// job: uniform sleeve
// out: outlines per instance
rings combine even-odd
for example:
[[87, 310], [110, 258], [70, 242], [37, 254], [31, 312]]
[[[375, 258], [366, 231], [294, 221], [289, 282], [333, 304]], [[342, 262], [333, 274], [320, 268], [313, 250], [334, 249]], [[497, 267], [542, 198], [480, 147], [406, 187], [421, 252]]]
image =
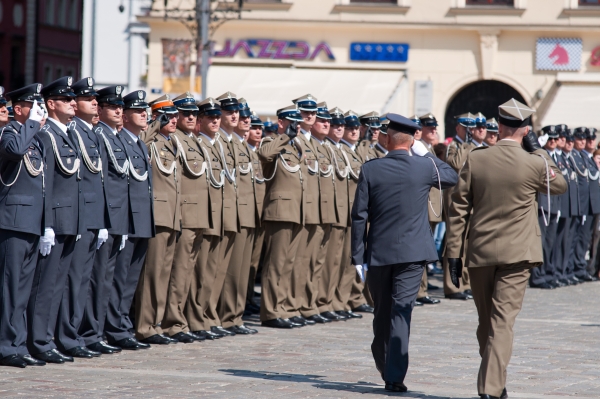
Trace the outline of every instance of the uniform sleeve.
[[28, 119], [19, 132], [17, 132], [10, 126], [5, 126], [0, 131], [2, 133], [0, 141], [0, 155], [2, 158], [17, 162], [20, 161], [30, 147], [35, 136], [40, 129], [39, 123]]
[[446, 256], [449, 258], [459, 258], [463, 257], [466, 230], [466, 226], [468, 225], [472, 207], [471, 170], [470, 160], [468, 157], [466, 162], [462, 168], [459, 176], [458, 183], [452, 192], [448, 218], [446, 238]]
[[55, 164], [55, 154], [49, 136], [50, 133], [45, 132], [41, 132], [38, 136], [44, 148], [44, 160], [45, 164], [44, 169], [44, 192], [45, 198], [44, 221], [44, 228], [53, 228], [54, 222], [52, 209], [53, 197], [53, 188]]
[[258, 151], [258, 155], [262, 163], [271, 163], [276, 159], [280, 152], [282, 148], [290, 142], [289, 136], [282, 134], [271, 140], [267, 139], [264, 140], [259, 150]]
[[154, 139], [159, 132], [160, 130], [160, 123], [158, 120], [154, 120], [156, 121], [151, 122], [146, 130], [141, 132], [140, 136], [139, 137], [145, 144], [149, 146], [149, 145]]
[[547, 162], [543, 163], [539, 172], [538, 187], [539, 192], [547, 194], [548, 190], [548, 181], [550, 184], [550, 195], [559, 195], [565, 193], [568, 187], [567, 183], [560, 170], [549, 155], [545, 150], [537, 150], [533, 153], [540, 156]]
[[463, 143], [461, 144], [455, 143], [451, 143], [448, 149], [446, 162], [457, 172], [460, 172], [464, 164], [469, 153], [474, 147], [472, 144]]
[[354, 202], [351, 214], [352, 221], [351, 236], [352, 265], [361, 265], [365, 263], [365, 255], [364, 253], [366, 237], [365, 237], [368, 219], [369, 203], [369, 187], [367, 174], [363, 166], [357, 185], [357, 189], [355, 195]]
[[439, 188], [440, 183], [443, 190], [445, 189], [453, 187], [457, 184], [458, 178], [457, 174], [448, 164], [433, 156], [429, 154], [426, 154], [425, 157], [432, 159], [436, 167], [432, 171], [432, 187]]

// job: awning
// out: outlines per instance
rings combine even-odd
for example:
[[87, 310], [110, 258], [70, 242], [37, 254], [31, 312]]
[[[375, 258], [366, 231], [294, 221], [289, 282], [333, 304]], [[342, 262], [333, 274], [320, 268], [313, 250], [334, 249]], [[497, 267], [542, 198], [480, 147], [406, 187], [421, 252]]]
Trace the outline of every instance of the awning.
[[351, 109], [359, 114], [375, 111], [383, 113], [388, 112], [405, 113], [408, 90], [403, 71], [357, 70], [323, 69], [244, 66], [230, 66], [214, 65], [209, 68], [208, 83], [208, 95], [215, 98], [228, 91], [246, 99], [251, 109], [260, 115], [275, 115], [276, 110], [292, 104], [291, 100], [309, 93], [316, 97], [319, 102], [326, 101], [329, 108], [338, 107], [345, 111]]
[[555, 95], [547, 110], [541, 119], [540, 126], [560, 124], [566, 124], [571, 128], [582, 126], [600, 128], [600, 83], [563, 83], [558, 87]]

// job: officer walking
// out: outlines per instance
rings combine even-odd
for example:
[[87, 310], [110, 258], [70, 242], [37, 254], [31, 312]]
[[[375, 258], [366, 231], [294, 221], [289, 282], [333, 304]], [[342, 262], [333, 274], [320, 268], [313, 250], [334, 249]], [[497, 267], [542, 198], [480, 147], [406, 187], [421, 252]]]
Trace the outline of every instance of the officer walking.
[[[545, 192], [551, 196], [566, 192], [567, 185], [560, 172], [547, 152], [540, 147], [535, 134], [529, 129], [530, 117], [535, 111], [513, 99], [499, 107], [499, 124], [500, 140], [495, 147], [483, 147], [470, 153], [461, 171], [458, 185], [453, 191], [450, 209], [446, 252], [448, 256], [452, 281], [458, 288], [462, 265], [461, 254], [465, 250], [463, 238], [467, 226], [470, 221], [469, 245], [466, 249], [474, 299], [479, 317], [477, 336], [479, 343], [479, 352], [482, 358], [477, 386], [481, 399], [506, 398], [506, 369], [512, 353], [513, 333], [512, 327], [521, 308], [531, 268], [539, 266], [543, 260], [539, 226], [537, 219], [536, 199], [538, 192]], [[511, 165], [515, 173], [507, 173], [505, 165]]]
[[[36, 83], [6, 94], [14, 103], [15, 119], [0, 128], [0, 260], [0, 271], [3, 277], [0, 292], [2, 304], [0, 315], [0, 365], [24, 368], [28, 365], [46, 365], [44, 361], [32, 357], [26, 348], [27, 332], [27, 325], [25, 321], [27, 305], [34, 278], [39, 250], [42, 256], [46, 256], [54, 243], [54, 237], [45, 236], [45, 240], [40, 242], [40, 236], [44, 235], [44, 220], [51, 220], [52, 214], [49, 210], [52, 202], [50, 190], [46, 190], [44, 183], [45, 176], [46, 152], [39, 133], [40, 122], [45, 114], [37, 103], [43, 101], [40, 92], [42, 84]], [[3, 111], [0, 103], [0, 113]]]

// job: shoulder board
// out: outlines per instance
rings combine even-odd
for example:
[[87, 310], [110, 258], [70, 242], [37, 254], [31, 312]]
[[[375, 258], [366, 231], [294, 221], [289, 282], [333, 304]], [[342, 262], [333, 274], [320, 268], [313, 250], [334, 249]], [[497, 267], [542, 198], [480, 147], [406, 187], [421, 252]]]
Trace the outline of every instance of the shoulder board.
[[98, 134], [102, 134], [103, 132], [103, 130], [101, 126], [97, 126], [94, 130], [94, 132]]
[[269, 136], [265, 136], [267, 137], [262, 138], [258, 146], [258, 148], [262, 148], [261, 147], [265, 141], [273, 141], [273, 138]]
[[70, 129], [75, 129], [76, 127], [76, 122], [74, 121], [72, 121], [68, 123], [67, 126]]
[[377, 160], [384, 159], [385, 157], [381, 158], [373, 158], [369, 159], [363, 163], [365, 163], [365, 164], [369, 162], [371, 162]]
[[471, 151], [471, 152], [473, 151], [485, 149], [490, 148], [489, 146], [485, 146], [481, 145], [483, 146], [473, 148]]
[[48, 133], [48, 131], [50, 127], [48, 124], [45, 124], [40, 130], [40, 131], [44, 131], [44, 132]]

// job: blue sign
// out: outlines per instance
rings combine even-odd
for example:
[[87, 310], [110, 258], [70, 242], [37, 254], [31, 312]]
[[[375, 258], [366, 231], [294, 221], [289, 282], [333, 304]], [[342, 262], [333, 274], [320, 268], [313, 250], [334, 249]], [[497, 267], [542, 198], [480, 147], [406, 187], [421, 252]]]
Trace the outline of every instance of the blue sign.
[[408, 60], [409, 44], [393, 43], [367, 43], [355, 42], [350, 44], [350, 61], [357, 61], [388, 62], [405, 62]]

